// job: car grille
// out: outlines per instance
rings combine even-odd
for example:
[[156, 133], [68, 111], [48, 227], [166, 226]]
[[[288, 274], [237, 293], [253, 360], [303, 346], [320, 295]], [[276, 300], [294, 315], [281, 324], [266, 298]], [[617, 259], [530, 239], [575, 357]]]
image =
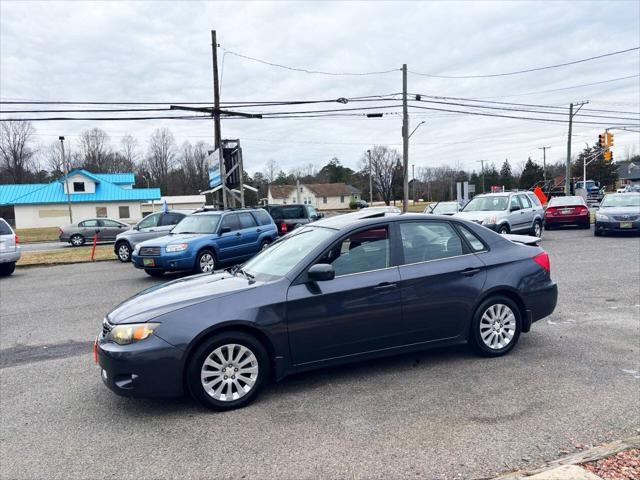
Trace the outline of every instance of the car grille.
[[139, 252], [140, 256], [159, 256], [161, 252], [161, 248], [159, 247], [141, 247]]
[[613, 216], [614, 220], [619, 221], [636, 221], [638, 217], [637, 215], [622, 215], [620, 216]]
[[102, 332], [103, 336], [105, 336], [112, 330], [113, 326], [113, 325], [109, 323], [107, 319], [106, 318], [103, 320], [102, 327]]

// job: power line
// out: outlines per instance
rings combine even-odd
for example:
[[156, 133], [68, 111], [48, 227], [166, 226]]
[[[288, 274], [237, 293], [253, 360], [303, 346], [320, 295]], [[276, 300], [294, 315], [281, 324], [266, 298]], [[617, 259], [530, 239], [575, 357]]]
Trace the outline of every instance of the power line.
[[85, 113], [110, 113], [133, 112], [155, 112], [170, 111], [170, 108], [152, 108], [146, 109], [141, 109], [61, 109], [21, 110], [0, 110], [0, 114], [15, 113]]
[[408, 71], [415, 75], [434, 78], [455, 79], [491, 78], [496, 77], [510, 76], [515, 75], [563, 67], [577, 64], [594, 60], [621, 54], [633, 51], [640, 50], [640, 47], [636, 47], [627, 49], [608, 53], [579, 60], [552, 65], [509, 72], [492, 74], [470, 75], [441, 75]]
[[93, 118], [85, 117], [58, 117], [36, 118], [0, 118], [0, 122], [8, 121], [17, 122], [22, 122], [29, 121], [33, 122], [42, 121], [67, 121], [71, 120], [92, 121], [123, 121], [146, 120], [171, 120], [180, 119], [184, 120], [197, 119], [204, 119], [211, 120], [211, 116], [159, 116], [155, 117], [91, 117]]

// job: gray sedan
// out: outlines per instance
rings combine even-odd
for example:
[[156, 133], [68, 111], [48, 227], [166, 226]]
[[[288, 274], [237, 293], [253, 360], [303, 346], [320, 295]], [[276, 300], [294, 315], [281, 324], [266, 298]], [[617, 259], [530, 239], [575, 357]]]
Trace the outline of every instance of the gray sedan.
[[59, 240], [62, 242], [68, 242], [73, 246], [81, 246], [87, 241], [91, 241], [97, 233], [97, 241], [114, 241], [119, 233], [126, 231], [131, 229], [131, 225], [117, 220], [105, 218], [95, 218], [93, 219], [88, 219], [60, 228]]

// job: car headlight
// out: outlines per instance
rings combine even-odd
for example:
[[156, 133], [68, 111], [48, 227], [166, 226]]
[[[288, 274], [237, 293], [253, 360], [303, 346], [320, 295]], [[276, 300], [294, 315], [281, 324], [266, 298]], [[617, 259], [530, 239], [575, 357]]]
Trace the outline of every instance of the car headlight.
[[181, 243], [179, 244], [171, 244], [166, 246], [166, 252], [170, 253], [171, 252], [178, 252], [186, 250], [188, 248], [188, 244], [186, 243]]
[[141, 341], [149, 337], [160, 324], [158, 323], [143, 323], [139, 324], [129, 324], [115, 325], [104, 338], [108, 341], [112, 341], [121, 345], [126, 345]]
[[133, 253], [138, 254], [138, 253], [140, 249], [140, 244], [137, 244], [134, 248], [134, 249]]
[[603, 221], [609, 221], [609, 218], [604, 214], [596, 212], [595, 216], [596, 220]]
[[498, 223], [497, 222], [496, 216], [491, 216], [484, 218], [482, 222], [482, 225], [494, 224]]

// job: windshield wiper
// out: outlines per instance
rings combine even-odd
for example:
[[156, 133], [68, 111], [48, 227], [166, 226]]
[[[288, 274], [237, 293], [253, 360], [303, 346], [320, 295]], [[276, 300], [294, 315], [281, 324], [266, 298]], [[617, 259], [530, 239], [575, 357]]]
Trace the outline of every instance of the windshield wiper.
[[235, 273], [239, 273], [242, 274], [246, 278], [251, 281], [255, 281], [255, 277], [251, 274], [249, 273], [245, 270], [239, 267], [235, 270], [234, 275]]

